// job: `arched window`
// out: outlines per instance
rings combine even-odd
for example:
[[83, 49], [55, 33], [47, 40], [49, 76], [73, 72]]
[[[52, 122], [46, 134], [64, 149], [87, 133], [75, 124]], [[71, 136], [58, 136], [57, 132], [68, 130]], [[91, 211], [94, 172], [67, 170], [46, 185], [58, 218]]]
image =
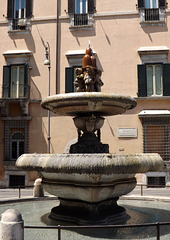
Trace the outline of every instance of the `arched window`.
[[20, 155], [24, 154], [24, 144], [25, 138], [23, 134], [19, 132], [15, 133], [12, 136], [12, 160], [16, 160]]

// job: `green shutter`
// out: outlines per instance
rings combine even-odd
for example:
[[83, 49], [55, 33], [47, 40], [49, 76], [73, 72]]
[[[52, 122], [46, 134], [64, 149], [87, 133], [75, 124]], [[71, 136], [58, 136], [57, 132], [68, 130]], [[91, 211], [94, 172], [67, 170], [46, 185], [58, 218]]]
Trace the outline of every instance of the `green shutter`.
[[33, 12], [33, 0], [26, 0], [26, 18], [32, 18]]
[[75, 12], [75, 0], [68, 0], [68, 13], [70, 14], [74, 14]]
[[14, 1], [12, 0], [8, 0], [7, 11], [7, 18], [9, 19], [13, 19], [14, 7]]
[[66, 93], [73, 92], [74, 92], [74, 68], [72, 67], [69, 67], [65, 68], [65, 91]]
[[88, 13], [93, 14], [95, 9], [94, 6], [94, 0], [88, 0]]
[[10, 68], [11, 70], [10, 66], [3, 66], [3, 98], [9, 98], [10, 96]]
[[166, 8], [166, 0], [159, 0], [159, 8]]
[[170, 63], [166, 63], [168, 64], [163, 64], [163, 95], [166, 96], [170, 96]]
[[145, 6], [144, 0], [138, 0], [138, 8], [144, 8]]
[[146, 73], [146, 66], [144, 65], [138, 65], [138, 97], [146, 97], [147, 95], [147, 88]]

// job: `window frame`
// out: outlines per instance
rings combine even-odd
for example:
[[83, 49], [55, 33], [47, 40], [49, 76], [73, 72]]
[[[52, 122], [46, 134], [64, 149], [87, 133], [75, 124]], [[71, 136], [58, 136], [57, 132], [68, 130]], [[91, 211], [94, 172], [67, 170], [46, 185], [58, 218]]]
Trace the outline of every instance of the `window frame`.
[[[149, 135], [150, 133], [148, 129], [148, 127], [152, 126], [157, 127], [163, 127], [164, 133], [162, 136], [164, 137], [164, 144], [162, 150], [163, 148], [163, 153], [158, 151], [154, 151], [157, 152], [159, 152], [160, 155], [164, 155], [166, 157], [162, 160], [166, 161], [170, 160], [170, 147], [169, 143], [170, 139], [169, 128], [169, 117], [151, 117], [147, 116], [149, 117], [144, 117], [142, 118], [143, 134], [143, 149], [144, 153], [147, 153], [151, 151], [149, 147], [149, 151], [148, 149], [148, 137], [152, 137], [153, 139], [153, 136]], [[158, 144], [158, 150], [160, 150], [160, 144]]]
[[[20, 143], [23, 143], [23, 149], [25, 150], [25, 138], [24, 134], [18, 131], [16, 131], [16, 132], [12, 134], [11, 139], [11, 147], [12, 149], [10, 149], [11, 151], [11, 157], [12, 161], [18, 160], [16, 159], [23, 154], [24, 154], [25, 151], [22, 151], [24, 152], [20, 153]], [[16, 150], [15, 148], [16, 153], [16, 157], [13, 156], [13, 150], [13, 146], [14, 144], [12, 143], [16, 143]], [[21, 134], [19, 135], [23, 137], [21, 138], [14, 138], [15, 134]]]
[[[146, 69], [146, 65], [148, 65], [148, 63], [143, 63], [145, 64], [141, 64], [137, 65], [138, 73], [138, 97], [144, 97], [148, 98], [149, 96], [147, 96], [147, 86]], [[156, 97], [159, 97], [170, 96], [170, 63], [162, 63], [162, 73], [163, 79], [162, 77], [163, 87], [163, 92], [162, 96], [157, 96]], [[152, 97], [151, 98], [155, 97], [155, 96], [150, 96]], [[152, 64], [158, 64], [156, 63], [158, 62], [154, 63]]]
[[75, 69], [78, 68], [82, 67], [82, 65], [73, 65], [75, 66], [67, 67], [65, 69], [65, 93], [77, 92], [76, 91], [76, 90], [74, 86], [74, 82], [76, 77], [75, 73]]
[[5, 120], [4, 140], [4, 160], [5, 162], [12, 161], [16, 161], [16, 159], [13, 159], [12, 156], [12, 138], [13, 134], [17, 133], [21, 133], [24, 137], [24, 153], [29, 153], [29, 120], [23, 119], [24, 120], [21, 119], [17, 120]]
[[[78, 0], [68, 0], [68, 13], [70, 17], [70, 30], [76, 30], [76, 28], [88, 28], [89, 30], [92, 29], [92, 17], [95, 11], [95, 1], [93, 0], [85, 0], [86, 2], [86, 13], [83, 13], [83, 11], [80, 11], [80, 13], [77, 13], [77, 9], [76, 8], [77, 4], [76, 3]], [[81, 4], [83, 0], [79, 0]]]
[[[154, 96], [156, 97], [163, 96], [163, 74], [162, 63], [155, 63], [153, 64], [150, 63], [146, 64], [146, 73], [147, 89], [147, 96], [150, 97], [154, 97]], [[156, 66], [161, 66], [161, 94], [156, 94], [157, 90], [156, 85]], [[147, 68], [150, 66], [152, 66], [153, 73], [152, 82], [152, 90], [153, 94], [151, 95], [148, 94], [148, 81]]]
[[[33, 14], [33, 0], [25, 0], [25, 6], [24, 17], [23, 15], [21, 19], [20, 17], [21, 15], [19, 12], [19, 17], [16, 17], [15, 4], [15, 0], [8, 0], [7, 4], [7, 13], [8, 25], [9, 33], [15, 31], [20, 31], [29, 30], [30, 24], [30, 19], [32, 18]], [[19, 0], [20, 2], [23, 0]], [[22, 10], [18, 11], [21, 12], [21, 11]]]
[[[28, 99], [29, 97], [29, 68], [28, 64], [24, 63], [19, 64], [19, 63], [17, 64], [12, 64], [3, 66], [3, 98], [12, 99]], [[12, 78], [12, 67], [16, 67], [14, 66], [19, 67], [23, 66], [24, 68], [24, 80], [23, 78], [24, 85], [23, 90], [24, 88], [24, 96], [21, 97], [19, 94], [18, 97], [12, 97], [11, 89], [12, 82], [11, 84]]]
[[[161, 22], [164, 23], [165, 21], [165, 15], [164, 17], [165, 10], [167, 6], [167, 4], [166, 0], [157, 0], [157, 8], [153, 8], [151, 3], [151, 7], [147, 8], [145, 2], [147, 0], [138, 0], [138, 6], [140, 18], [140, 23], [143, 24], [149, 24], [149, 23], [153, 24], [157, 24]], [[154, 0], [150, 0], [148, 1], [152, 1]]]

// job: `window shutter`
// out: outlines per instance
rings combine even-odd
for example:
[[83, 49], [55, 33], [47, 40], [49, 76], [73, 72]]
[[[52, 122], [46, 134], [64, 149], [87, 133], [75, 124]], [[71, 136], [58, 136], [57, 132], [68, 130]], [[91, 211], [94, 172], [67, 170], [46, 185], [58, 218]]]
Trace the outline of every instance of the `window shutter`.
[[73, 92], [74, 92], [74, 68], [72, 67], [67, 67], [69, 68], [65, 68], [65, 91], [66, 93]]
[[10, 97], [10, 66], [3, 66], [3, 97], [6, 98]]
[[147, 95], [147, 89], [146, 74], [146, 66], [144, 65], [138, 65], [138, 97], [146, 97]]
[[166, 8], [166, 0], [159, 0], [159, 8]]
[[88, 13], [93, 14], [95, 9], [94, 6], [94, 0], [88, 0]]
[[26, 18], [32, 18], [33, 12], [33, 0], [26, 0]]
[[27, 97], [28, 99], [29, 95], [29, 65], [27, 64], [25, 64], [24, 73], [24, 97]]
[[68, 0], [68, 13], [70, 14], [74, 14], [75, 12], [75, 0]]
[[138, 8], [144, 8], [145, 7], [144, 0], [138, 0]]
[[13, 12], [14, 12], [13, 8], [14, 4], [13, 0], [8, 0], [7, 11], [7, 18], [9, 19], [13, 19]]
[[170, 63], [166, 64], [163, 64], [163, 96], [170, 96]]

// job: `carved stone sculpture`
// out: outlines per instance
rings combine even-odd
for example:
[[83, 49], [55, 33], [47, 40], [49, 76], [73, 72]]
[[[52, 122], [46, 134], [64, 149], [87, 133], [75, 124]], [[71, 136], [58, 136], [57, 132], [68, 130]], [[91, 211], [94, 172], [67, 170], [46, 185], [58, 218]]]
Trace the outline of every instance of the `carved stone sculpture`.
[[74, 84], [77, 91], [78, 92], [100, 92], [101, 90], [101, 86], [103, 86], [103, 83], [101, 79], [100, 80], [101, 74], [102, 73], [96, 66], [96, 59], [94, 55], [93, 57], [93, 52], [91, 48], [90, 47], [86, 49], [85, 57], [84, 55], [83, 60], [83, 66], [82, 68], [78, 68], [75, 70], [76, 76], [76, 78]]

